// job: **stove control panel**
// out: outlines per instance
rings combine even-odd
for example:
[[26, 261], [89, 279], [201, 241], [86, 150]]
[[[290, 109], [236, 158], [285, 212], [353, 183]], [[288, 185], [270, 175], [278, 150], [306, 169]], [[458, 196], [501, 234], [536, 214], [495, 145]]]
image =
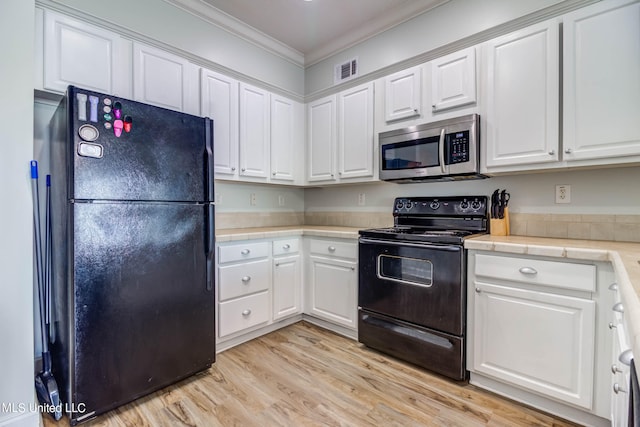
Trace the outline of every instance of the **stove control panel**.
[[452, 216], [486, 216], [487, 210], [487, 196], [448, 196], [446, 197], [410, 197], [396, 198], [393, 212], [394, 216], [406, 216], [410, 215], [425, 216], [433, 215]]

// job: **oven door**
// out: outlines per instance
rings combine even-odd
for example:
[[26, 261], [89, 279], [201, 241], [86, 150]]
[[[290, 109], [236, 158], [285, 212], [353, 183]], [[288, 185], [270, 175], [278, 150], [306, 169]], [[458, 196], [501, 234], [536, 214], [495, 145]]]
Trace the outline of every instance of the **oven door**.
[[359, 243], [359, 292], [358, 305], [363, 309], [424, 327], [462, 337], [464, 330], [465, 299], [464, 285], [465, 281], [464, 258], [464, 250], [462, 246], [454, 245], [435, 245], [419, 243], [409, 243], [372, 239], [361, 237]]

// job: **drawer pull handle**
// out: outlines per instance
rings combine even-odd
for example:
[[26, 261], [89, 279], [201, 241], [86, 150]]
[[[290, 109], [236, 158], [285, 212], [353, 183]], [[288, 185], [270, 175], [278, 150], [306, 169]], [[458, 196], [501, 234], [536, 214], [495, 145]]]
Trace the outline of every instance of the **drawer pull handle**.
[[610, 328], [608, 329], [613, 329], [617, 327], [613, 322], [609, 322], [608, 327]]
[[250, 315], [251, 314], [251, 310], [250, 309], [246, 309], [242, 312], [242, 316], [246, 317]]
[[243, 249], [241, 252], [242, 255], [248, 255], [250, 252], [250, 250], [248, 249]]
[[329, 246], [328, 249], [329, 252], [335, 252], [336, 248], [333, 246]]
[[283, 247], [283, 249], [287, 250], [290, 249], [291, 246], [288, 244], [284, 244]]
[[622, 388], [618, 383], [614, 383], [613, 388], [614, 393], [619, 394], [617, 393], [623, 392], [621, 393], [626, 393], [627, 391]]
[[618, 284], [615, 282], [611, 284], [608, 288], [609, 290], [613, 291], [617, 291], [618, 289]]
[[275, 266], [278, 267], [280, 266], [280, 263], [276, 263]]
[[353, 266], [349, 267], [351, 268], [351, 271], [355, 271], [355, 267]]
[[614, 305], [612, 308], [613, 311], [621, 313], [624, 313], [624, 308], [622, 304], [622, 303], [619, 302], [615, 304]]
[[250, 281], [251, 279], [251, 277], [249, 276], [245, 276], [241, 278], [242, 282], [246, 283]]
[[630, 363], [633, 358], [633, 354], [631, 349], [626, 349], [628, 350], [623, 351], [618, 358], [618, 360], [622, 363], [627, 366], [630, 366]]
[[614, 375], [618, 373], [623, 372], [623, 371], [618, 368], [616, 364], [612, 364], [611, 369], [611, 370]]
[[537, 274], [537, 270], [533, 269], [535, 268], [527, 267], [522, 267], [519, 269], [520, 273], [528, 275], [533, 275]]

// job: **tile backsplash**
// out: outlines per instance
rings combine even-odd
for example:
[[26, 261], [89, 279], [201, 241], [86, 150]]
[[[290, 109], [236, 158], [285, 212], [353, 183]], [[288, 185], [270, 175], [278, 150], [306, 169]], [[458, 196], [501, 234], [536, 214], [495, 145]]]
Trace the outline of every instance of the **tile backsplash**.
[[[511, 234], [523, 236], [630, 242], [640, 242], [640, 215], [567, 214], [542, 214], [518, 213], [510, 212], [510, 226]], [[254, 213], [248, 212], [220, 213], [216, 214], [216, 225], [218, 229], [308, 225], [339, 226], [364, 228], [383, 227], [393, 226], [393, 218], [390, 213], [374, 212], [332, 212], [266, 212]]]

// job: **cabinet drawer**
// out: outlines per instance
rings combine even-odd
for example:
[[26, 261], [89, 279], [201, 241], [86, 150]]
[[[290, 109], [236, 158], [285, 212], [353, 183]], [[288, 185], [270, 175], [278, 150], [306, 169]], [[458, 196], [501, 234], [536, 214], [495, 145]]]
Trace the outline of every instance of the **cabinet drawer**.
[[219, 336], [223, 337], [268, 321], [269, 317], [269, 292], [263, 292], [256, 294], [247, 296], [225, 302], [219, 303]]
[[220, 246], [218, 256], [219, 263], [223, 263], [237, 261], [266, 257], [269, 255], [269, 246], [268, 242], [262, 242], [252, 243], [246, 242], [248, 243]]
[[310, 252], [314, 254], [329, 256], [341, 257], [342, 258], [357, 259], [357, 243], [352, 243], [331, 241], [319, 240], [310, 240]]
[[222, 301], [237, 297], [254, 293], [268, 289], [269, 285], [269, 259], [264, 259], [256, 261], [218, 267], [219, 291], [219, 300]]
[[279, 240], [273, 241], [273, 256], [295, 253], [299, 252], [299, 239], [283, 239]]
[[475, 261], [475, 275], [511, 281], [569, 289], [593, 292], [596, 288], [596, 269], [594, 265], [579, 264], [568, 262], [561, 262], [533, 259], [477, 254]]

